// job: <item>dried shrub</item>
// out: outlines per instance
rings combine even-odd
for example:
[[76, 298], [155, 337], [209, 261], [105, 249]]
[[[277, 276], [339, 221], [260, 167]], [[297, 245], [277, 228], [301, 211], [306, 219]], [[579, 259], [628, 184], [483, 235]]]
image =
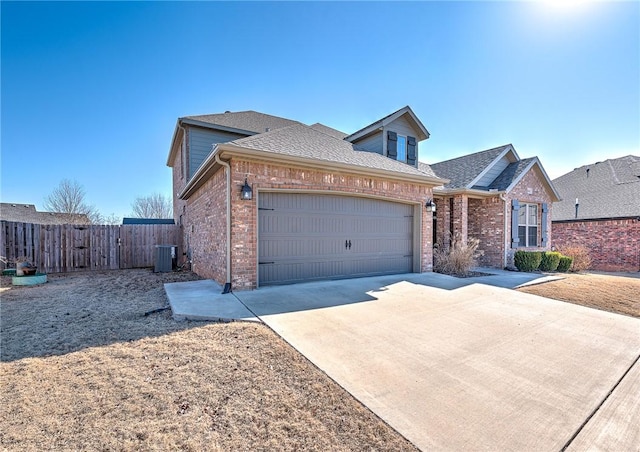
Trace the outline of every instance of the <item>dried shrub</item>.
[[434, 249], [434, 271], [441, 273], [459, 276], [467, 276], [470, 272], [472, 267], [477, 266], [477, 258], [483, 255], [483, 251], [478, 249], [480, 241], [474, 238], [469, 238], [465, 244], [460, 234], [456, 234], [450, 247], [446, 247], [441, 241]]
[[588, 249], [586, 247], [579, 245], [574, 245], [572, 246], [566, 246], [559, 250], [563, 255], [567, 256], [572, 258], [573, 260], [570, 271], [574, 272], [578, 272], [586, 270], [590, 268], [591, 264], [591, 260]]
[[517, 250], [514, 256], [514, 263], [518, 270], [522, 272], [531, 272], [536, 270], [540, 265], [542, 258], [542, 253], [534, 251]]
[[573, 262], [573, 258], [572, 258], [568, 256], [561, 256], [559, 262], [557, 269], [558, 272], [568, 272]]
[[558, 252], [548, 251], [541, 253], [541, 261], [539, 267], [540, 270], [550, 272], [556, 271], [560, 261], [562, 255]]

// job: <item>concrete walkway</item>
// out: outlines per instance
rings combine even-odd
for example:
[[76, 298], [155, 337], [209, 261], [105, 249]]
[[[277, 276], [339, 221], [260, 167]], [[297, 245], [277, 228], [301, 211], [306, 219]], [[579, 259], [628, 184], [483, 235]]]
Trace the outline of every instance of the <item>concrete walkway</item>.
[[178, 321], [187, 320], [210, 321], [228, 321], [235, 320], [260, 321], [231, 293], [222, 295], [222, 287], [216, 282], [212, 280], [199, 280], [195, 281], [172, 283], [166, 283], [164, 287], [173, 313], [173, 318]]
[[640, 443], [640, 362], [640, 320], [505, 289], [540, 280], [542, 275], [502, 272], [495, 276], [461, 279], [435, 274], [412, 274], [299, 284], [234, 293], [245, 306], [339, 384], [421, 449], [428, 450], [577, 450], [637, 450]]
[[[260, 321], [233, 293], [222, 295], [222, 286], [212, 280], [199, 280], [186, 282], [168, 283], [164, 285], [175, 320], [214, 321], [248, 320]], [[346, 287], [359, 287], [362, 283], [366, 286], [372, 282], [374, 286], [392, 284], [403, 280], [445, 289], [453, 289], [477, 283], [506, 288], [513, 288], [530, 284], [535, 284], [563, 278], [557, 275], [547, 276], [542, 274], [511, 272], [496, 269], [478, 268], [475, 271], [492, 274], [490, 276], [467, 278], [459, 278], [433, 273], [392, 275], [388, 276], [313, 283], [322, 285], [339, 283]], [[322, 293], [317, 302], [317, 306], [325, 307], [329, 305], [350, 303], [346, 294], [334, 291], [330, 293]], [[281, 286], [269, 290], [296, 292], [298, 287], [304, 292], [308, 286], [304, 284]], [[265, 289], [259, 289], [256, 294], [265, 294]], [[309, 305], [305, 305], [307, 309], [313, 308]]]

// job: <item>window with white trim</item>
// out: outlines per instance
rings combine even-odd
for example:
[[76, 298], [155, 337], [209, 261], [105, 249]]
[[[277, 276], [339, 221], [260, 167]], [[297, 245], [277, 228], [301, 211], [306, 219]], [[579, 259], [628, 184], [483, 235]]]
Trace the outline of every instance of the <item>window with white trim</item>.
[[397, 138], [397, 156], [396, 158], [398, 161], [405, 162], [407, 161], [407, 137], [405, 136], [398, 135]]
[[518, 227], [519, 247], [534, 247], [538, 246], [538, 204], [528, 204], [524, 203], [520, 205], [518, 219]]

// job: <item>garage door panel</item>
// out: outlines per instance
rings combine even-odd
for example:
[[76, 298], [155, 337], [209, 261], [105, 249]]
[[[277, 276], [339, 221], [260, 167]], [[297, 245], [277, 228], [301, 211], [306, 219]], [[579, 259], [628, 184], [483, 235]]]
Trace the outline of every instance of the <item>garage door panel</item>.
[[331, 195], [321, 195], [286, 193], [261, 193], [259, 199], [259, 284], [281, 284], [309, 280], [408, 272], [413, 270], [413, 206], [373, 199]]

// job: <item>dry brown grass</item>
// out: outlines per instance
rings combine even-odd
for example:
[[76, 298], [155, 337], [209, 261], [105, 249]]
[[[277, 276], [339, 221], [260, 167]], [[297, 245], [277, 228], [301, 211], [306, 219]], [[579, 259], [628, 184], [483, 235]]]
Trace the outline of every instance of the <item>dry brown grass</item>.
[[517, 290], [524, 292], [581, 305], [640, 318], [640, 278], [586, 273], [588, 274], [567, 274], [565, 279], [525, 287]]
[[0, 394], [3, 406], [0, 416], [0, 444], [4, 450], [295, 450], [414, 450], [413, 446], [370, 412], [261, 323], [175, 323], [166, 312], [143, 317], [144, 312], [166, 305], [162, 282], [195, 278], [192, 274], [154, 274], [146, 270], [135, 270], [49, 276], [50, 282], [42, 286], [9, 288], [2, 291]]

